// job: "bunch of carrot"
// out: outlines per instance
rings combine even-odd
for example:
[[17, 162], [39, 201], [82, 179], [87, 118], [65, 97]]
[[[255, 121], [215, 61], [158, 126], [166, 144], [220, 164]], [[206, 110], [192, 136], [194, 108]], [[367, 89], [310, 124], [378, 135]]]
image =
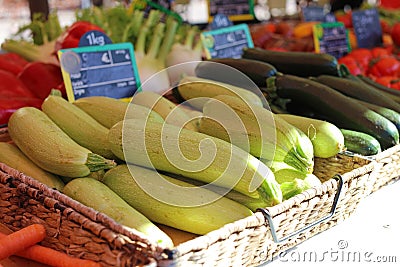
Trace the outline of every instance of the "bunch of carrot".
[[44, 226], [40, 224], [33, 224], [7, 235], [0, 232], [0, 260], [4, 259], [12, 255], [16, 255], [28, 259], [42, 263], [50, 266], [69, 267], [74, 267], [78, 266], [85, 267], [100, 267], [100, 264], [90, 260], [85, 260], [72, 257], [64, 253], [54, 250], [50, 248], [37, 245], [37, 243], [43, 240], [46, 236], [46, 230]]

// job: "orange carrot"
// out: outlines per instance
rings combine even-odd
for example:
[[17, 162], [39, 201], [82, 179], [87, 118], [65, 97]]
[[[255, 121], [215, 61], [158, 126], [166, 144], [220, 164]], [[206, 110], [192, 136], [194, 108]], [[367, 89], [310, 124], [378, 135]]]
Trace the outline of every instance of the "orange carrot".
[[[39, 246], [41, 245], [34, 245], [22, 251], [15, 253], [15, 255], [28, 259], [42, 263], [50, 266], [59, 267], [98, 267], [102, 266], [99, 263], [89, 260], [80, 259], [72, 257], [66, 254], [47, 247]], [[8, 236], [0, 232], [0, 243], [2, 242], [3, 238]]]
[[40, 224], [32, 224], [8, 235], [0, 239], [0, 260], [4, 259], [35, 244], [41, 241], [45, 238], [46, 234], [46, 230], [44, 226]]

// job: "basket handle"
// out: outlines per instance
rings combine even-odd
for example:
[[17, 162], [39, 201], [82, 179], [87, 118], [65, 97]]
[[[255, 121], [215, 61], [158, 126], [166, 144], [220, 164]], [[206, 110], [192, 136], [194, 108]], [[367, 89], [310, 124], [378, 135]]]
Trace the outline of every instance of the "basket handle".
[[338, 174], [332, 178], [338, 180], [339, 184], [338, 185], [337, 191], [335, 195], [330, 213], [323, 217], [315, 221], [292, 233], [287, 235], [284, 237], [280, 239], [277, 236], [277, 232], [272, 219], [272, 215], [270, 213], [267, 209], [261, 208], [257, 209], [257, 211], [260, 211], [268, 221], [273, 239], [275, 243], [280, 243], [290, 238], [300, 234], [313, 227], [327, 220], [333, 216], [336, 210], [337, 204], [342, 190], [343, 182], [343, 178]]

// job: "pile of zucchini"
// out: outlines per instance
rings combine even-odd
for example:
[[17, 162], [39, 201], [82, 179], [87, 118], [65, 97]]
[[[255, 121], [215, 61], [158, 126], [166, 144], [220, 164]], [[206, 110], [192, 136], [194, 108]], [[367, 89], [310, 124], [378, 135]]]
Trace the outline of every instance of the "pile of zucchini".
[[399, 144], [400, 116], [400, 92], [385, 87], [364, 76], [356, 76], [349, 74], [345, 67], [338, 65], [337, 60], [331, 55], [302, 52], [290, 52], [270, 51], [257, 48], [245, 48], [241, 59], [212, 59], [199, 65], [196, 73], [203, 77], [216, 78], [212, 69], [216, 62], [238, 69], [245, 74], [264, 92], [270, 108], [274, 113], [283, 114], [290, 114], [308, 118], [320, 120], [332, 123], [340, 129], [344, 137], [345, 146], [347, 151], [366, 156], [374, 155], [393, 146]]

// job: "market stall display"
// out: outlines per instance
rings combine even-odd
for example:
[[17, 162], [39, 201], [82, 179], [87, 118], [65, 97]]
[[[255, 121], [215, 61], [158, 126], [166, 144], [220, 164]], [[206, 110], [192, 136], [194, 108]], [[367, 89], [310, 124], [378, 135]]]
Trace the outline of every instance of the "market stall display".
[[[40, 245], [103, 266], [160, 266], [179, 265], [256, 266], [271, 260], [282, 252], [335, 225], [350, 216], [362, 199], [399, 176], [399, 145], [400, 106], [394, 80], [384, 84], [378, 78], [397, 75], [397, 43], [394, 23], [391, 47], [359, 48], [340, 58], [306, 49], [267, 47], [263, 33], [270, 37], [285, 30], [293, 32], [296, 39], [310, 40], [318, 22], [297, 22], [293, 27], [282, 23], [255, 25], [252, 31], [255, 47], [245, 47], [241, 59], [225, 58], [205, 58], [201, 53], [201, 30], [159, 10], [119, 6], [108, 9], [94, 8], [78, 12], [75, 23], [64, 29], [60, 28], [56, 16], [51, 15], [47, 21], [34, 20], [20, 31], [29, 31], [36, 38], [29, 40], [8, 39], [1, 45], [5, 52], [0, 59], [0, 68], [8, 86], [0, 89], [0, 96], [8, 100], [0, 112], [0, 185], [1, 197], [0, 222], [14, 232], [36, 224], [44, 226], [47, 234], [40, 240]], [[104, 95], [71, 99], [67, 92], [73, 89], [61, 74], [66, 69], [57, 52], [84, 46], [81, 41], [92, 31], [103, 34], [114, 43], [130, 43], [134, 44], [137, 71], [143, 86], [128, 98], [118, 99]], [[167, 65], [183, 63], [177, 68], [166, 69]], [[111, 57], [101, 57], [102, 62], [109, 63]], [[72, 76], [79, 74], [68, 69]], [[93, 43], [101, 46], [99, 39]], [[106, 53], [122, 51], [117, 49]]]

